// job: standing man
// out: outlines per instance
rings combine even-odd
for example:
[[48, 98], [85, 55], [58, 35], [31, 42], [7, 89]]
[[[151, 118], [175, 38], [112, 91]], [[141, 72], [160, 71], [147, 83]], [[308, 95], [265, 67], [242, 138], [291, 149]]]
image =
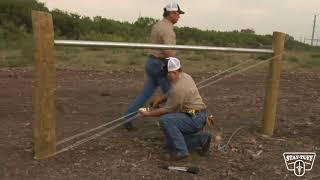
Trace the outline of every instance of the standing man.
[[[145, 66], [145, 70], [147, 75], [147, 79], [144, 85], [144, 88], [142, 92], [134, 101], [129, 107], [126, 114], [132, 114], [126, 118], [128, 119], [136, 114], [135, 112], [145, 104], [155, 92], [156, 88], [160, 86], [160, 87], [164, 95], [167, 93], [170, 87], [170, 84], [166, 77], [167, 76], [166, 64], [166, 59], [164, 58], [175, 56], [176, 52], [173, 50], [150, 50], [149, 58]], [[159, 44], [176, 45], [176, 37], [173, 25], [177, 23], [180, 17], [180, 14], [184, 14], [177, 3], [171, 2], [164, 8], [163, 19], [155, 24], [152, 28], [150, 40], [152, 44]], [[131, 120], [125, 124], [126, 129], [129, 130], [135, 129]]]
[[160, 116], [160, 125], [165, 134], [167, 143], [170, 153], [165, 156], [165, 160], [179, 160], [188, 157], [190, 152], [196, 149], [199, 149], [200, 155], [206, 155], [210, 149], [211, 134], [201, 131], [206, 124], [207, 118], [207, 113], [206, 106], [203, 102], [195, 83], [191, 76], [183, 72], [181, 69], [180, 61], [176, 58], [170, 57], [168, 61], [168, 78], [171, 83], [171, 88], [169, 92], [166, 104], [162, 107], [151, 111], [139, 110], [140, 114], [145, 117], [155, 117]]

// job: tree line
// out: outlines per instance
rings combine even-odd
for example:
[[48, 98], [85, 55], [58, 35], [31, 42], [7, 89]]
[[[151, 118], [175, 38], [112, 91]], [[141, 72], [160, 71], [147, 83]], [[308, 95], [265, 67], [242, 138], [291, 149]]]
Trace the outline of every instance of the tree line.
[[[36, 10], [48, 12], [52, 13], [56, 39], [98, 40], [111, 41], [138, 42], [148, 42], [148, 40], [152, 25], [156, 23], [158, 19], [147, 17], [140, 17], [134, 23], [122, 22], [105, 18], [100, 16], [92, 17], [85, 16], [56, 9], [50, 10], [42, 3], [35, 0], [0, 0], [0, 38], [4, 40], [0, 46], [17, 46], [21, 44], [19, 40], [32, 37], [32, 32], [31, 11]], [[271, 47], [272, 43], [272, 35], [257, 35], [251, 28], [224, 32], [212, 30], [201, 30], [197, 28], [185, 27], [176, 27], [177, 40], [177, 44], [196, 45], [203, 45], [256, 48]], [[293, 37], [288, 36], [286, 46], [290, 49], [307, 49], [311, 46], [295, 41]]]

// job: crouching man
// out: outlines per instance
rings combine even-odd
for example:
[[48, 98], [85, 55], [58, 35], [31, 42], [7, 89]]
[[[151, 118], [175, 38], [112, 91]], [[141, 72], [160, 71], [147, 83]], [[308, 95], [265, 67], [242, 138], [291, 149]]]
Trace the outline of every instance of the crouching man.
[[179, 59], [172, 57], [170, 57], [168, 61], [168, 78], [171, 84], [171, 88], [168, 95], [165, 105], [163, 107], [150, 111], [146, 111], [142, 109], [139, 111], [142, 116], [147, 117], [156, 117], [160, 116], [160, 125], [166, 137], [167, 145], [170, 153], [164, 155], [165, 160], [179, 160], [188, 157], [190, 152], [194, 150], [199, 150], [200, 155], [206, 155], [209, 150], [211, 139], [211, 135], [202, 131], [203, 127], [206, 125], [207, 115], [206, 106], [203, 101], [192, 77], [182, 71]]

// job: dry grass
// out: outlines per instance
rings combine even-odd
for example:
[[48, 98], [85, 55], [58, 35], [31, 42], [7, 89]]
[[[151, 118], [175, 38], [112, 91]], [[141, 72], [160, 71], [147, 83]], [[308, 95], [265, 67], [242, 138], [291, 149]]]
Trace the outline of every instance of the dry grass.
[[302, 52], [290, 51], [292, 52], [287, 52], [285, 59], [286, 66], [290, 67], [291, 68], [303, 68], [312, 69], [316, 69], [320, 68], [320, 53], [316, 53]]
[[[59, 48], [56, 52], [57, 67], [65, 69], [75, 69], [98, 70], [118, 70], [134, 68], [136, 70], [144, 71], [144, 65], [147, 59], [147, 50], [133, 49], [101, 49], [75, 48]], [[231, 67], [241, 62], [246, 61], [255, 61], [255, 57], [249, 54], [226, 53], [216, 52], [185, 51], [179, 51], [178, 54], [179, 59], [181, 60], [185, 69], [190, 72], [212, 72], [217, 71]]]
[[[123, 70], [129, 70], [144, 71], [144, 65], [147, 59], [147, 50], [135, 49], [124, 49], [90, 48], [58, 47], [55, 52], [55, 56], [57, 68], [63, 69], [86, 70], [106, 71]], [[199, 51], [178, 51], [178, 56], [182, 61], [185, 70], [189, 72], [217, 72], [246, 61], [253, 63], [269, 58], [271, 55], [252, 54], [230, 53]], [[284, 69], [289, 69], [293, 70], [299, 68], [309, 69], [320, 68], [320, 54], [305, 52], [287, 52], [284, 58]], [[0, 67], [7, 67], [24, 66], [32, 64], [31, 60], [26, 60], [23, 56], [20, 50], [0, 51]]]

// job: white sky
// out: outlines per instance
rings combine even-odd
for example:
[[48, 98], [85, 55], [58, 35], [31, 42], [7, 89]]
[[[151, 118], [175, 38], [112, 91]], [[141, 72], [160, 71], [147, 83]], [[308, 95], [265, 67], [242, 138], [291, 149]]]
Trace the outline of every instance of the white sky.
[[[272, 34], [273, 31], [278, 31], [285, 32], [295, 37], [298, 41], [305, 37], [310, 39], [311, 37], [314, 15], [320, 13], [320, 0], [230, 0], [173, 0], [178, 2], [182, 10], [186, 12], [181, 18], [176, 26], [185, 26], [221, 31], [226, 31], [239, 30], [245, 28], [252, 28], [259, 34]], [[172, 0], [40, 0], [38, 1], [44, 2], [49, 9], [58, 8], [58, 9], [76, 13], [87, 16], [100, 16], [111, 19], [133, 22], [139, 17], [139, 13], [143, 16], [152, 17], [158, 19], [162, 18], [163, 7]], [[320, 15], [319, 15], [317, 25], [316, 38], [320, 38]]]

